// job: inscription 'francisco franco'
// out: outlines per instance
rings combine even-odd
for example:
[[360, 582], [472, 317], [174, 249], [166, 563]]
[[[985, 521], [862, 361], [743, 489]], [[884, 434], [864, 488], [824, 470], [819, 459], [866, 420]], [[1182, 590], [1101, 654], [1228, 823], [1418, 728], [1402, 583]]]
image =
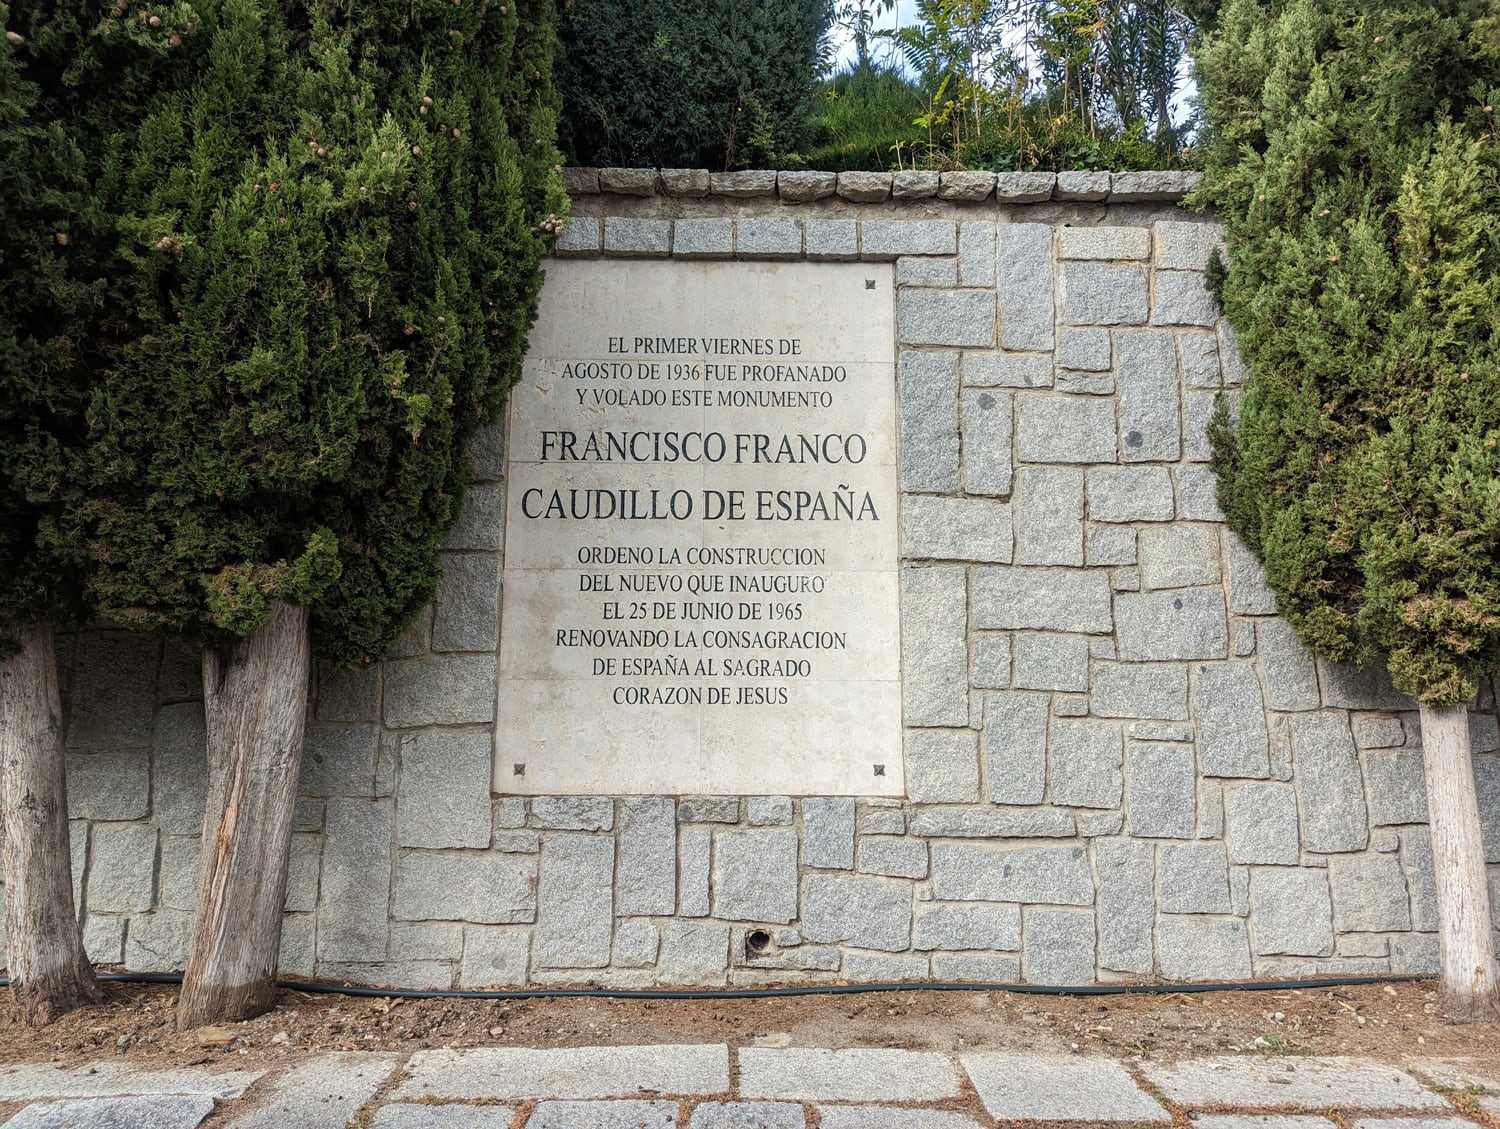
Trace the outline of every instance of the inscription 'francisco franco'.
[[733, 793], [896, 795], [903, 793], [900, 715], [893, 282], [889, 265], [612, 262], [552, 262], [521, 383], [512, 391], [508, 437], [507, 516], [495, 772], [496, 791], [531, 794]]

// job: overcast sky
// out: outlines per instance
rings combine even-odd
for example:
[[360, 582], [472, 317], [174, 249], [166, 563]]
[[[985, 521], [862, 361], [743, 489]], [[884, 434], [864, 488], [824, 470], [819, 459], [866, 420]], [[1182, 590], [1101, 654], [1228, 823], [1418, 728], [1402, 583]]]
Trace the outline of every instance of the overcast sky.
[[[916, 8], [915, 0], [899, 0], [894, 12], [876, 12], [875, 23], [876, 28], [889, 28], [897, 26], [898, 18], [903, 26], [914, 21]], [[853, 40], [842, 29], [834, 28], [833, 32], [836, 41], [842, 41], [836, 57], [836, 69], [843, 69], [855, 60], [855, 51]], [[874, 46], [881, 54], [882, 61], [890, 48], [888, 44]]]

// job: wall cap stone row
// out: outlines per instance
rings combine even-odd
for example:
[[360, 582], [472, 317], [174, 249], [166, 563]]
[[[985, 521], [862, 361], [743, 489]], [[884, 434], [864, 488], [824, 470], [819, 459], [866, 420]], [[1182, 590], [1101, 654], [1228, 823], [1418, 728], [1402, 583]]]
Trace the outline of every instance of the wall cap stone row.
[[[897, 286], [981, 290], [993, 285], [993, 274], [984, 261], [994, 255], [996, 222], [947, 215], [939, 218], [892, 217], [883, 211], [872, 216], [737, 215], [674, 217], [574, 215], [558, 236], [554, 251], [559, 258], [588, 257], [845, 261], [898, 261]], [[1104, 253], [1118, 259], [1151, 259], [1154, 238], [1157, 253], [1153, 262], [1166, 288], [1209, 258], [1211, 248], [1222, 245], [1218, 226], [1185, 219], [1154, 219], [1143, 225], [1063, 229], [1059, 259], [1086, 284], [1086, 272], [1102, 270], [1097, 261]], [[1014, 224], [1004, 228], [1009, 232], [1030, 232], [1049, 247], [1052, 239], [1044, 224]], [[1006, 347], [1053, 349], [1051, 330], [1028, 344], [1007, 340]], [[1204, 309], [1195, 311], [1191, 324], [1212, 324], [1218, 313]], [[1209, 299], [1200, 286], [1183, 293], [1202, 304]], [[914, 259], [949, 259], [947, 267], [919, 265]], [[1137, 303], [1148, 300], [1138, 272]], [[1177, 291], [1166, 289], [1160, 301], [1165, 307]], [[1094, 287], [1108, 297], [1107, 276]], [[1037, 376], [1036, 383], [1051, 386], [1051, 376]], [[1052, 318], [1050, 299], [1046, 305], [1046, 318]], [[935, 344], [902, 339], [907, 344]]]
[[1202, 173], [1183, 171], [1094, 172], [1008, 172], [956, 171], [844, 172], [755, 170], [719, 173], [701, 169], [597, 168], [567, 167], [561, 169], [564, 189], [572, 196], [607, 194], [644, 197], [659, 196], [699, 198], [713, 195], [733, 198], [776, 197], [786, 203], [804, 203], [834, 196], [856, 203], [881, 203], [887, 200], [939, 199], [975, 203], [993, 201], [1003, 204], [1037, 203], [1050, 200], [1111, 203], [1170, 202], [1180, 200], [1201, 182]]

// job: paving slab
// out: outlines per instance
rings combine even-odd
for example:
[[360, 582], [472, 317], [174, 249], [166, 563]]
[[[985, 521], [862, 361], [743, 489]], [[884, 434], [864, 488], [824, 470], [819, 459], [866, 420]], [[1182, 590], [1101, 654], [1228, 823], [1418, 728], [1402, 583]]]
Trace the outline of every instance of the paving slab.
[[438, 1105], [397, 1103], [381, 1106], [371, 1123], [370, 1129], [510, 1129], [514, 1119], [515, 1109], [509, 1106], [456, 1104]]
[[803, 1107], [799, 1104], [774, 1102], [705, 1102], [692, 1109], [689, 1129], [805, 1129], [807, 1123]]
[[977, 1121], [961, 1114], [932, 1110], [917, 1110], [888, 1106], [848, 1105], [833, 1106], [824, 1105], [817, 1107], [820, 1118], [820, 1129], [983, 1129]]
[[1500, 1061], [1448, 1058], [1422, 1058], [1406, 1060], [1405, 1065], [1414, 1072], [1430, 1078], [1442, 1085], [1456, 1087], [1478, 1087], [1500, 1091]]
[[432, 1098], [466, 1099], [549, 1098], [578, 1099], [603, 1098], [646, 1092], [687, 1095], [724, 1093], [729, 1090], [729, 1052], [726, 1044], [593, 1047], [558, 1049], [491, 1048], [415, 1052], [407, 1066], [407, 1076], [392, 1095], [393, 1100]]
[[1429, 1118], [1364, 1118], [1355, 1122], [1355, 1129], [1460, 1129], [1473, 1124], [1469, 1121], [1455, 1116], [1448, 1118], [1433, 1117]]
[[891, 1101], [930, 1101], [958, 1095], [961, 1083], [956, 1067], [947, 1056], [933, 1052], [878, 1049], [741, 1048], [739, 1052], [741, 1093], [745, 1097], [789, 1100], [870, 1102]]
[[29, 1106], [5, 1123], [5, 1129], [161, 1129], [195, 1129], [214, 1109], [214, 1098], [201, 1094], [176, 1094], [178, 1095], [112, 1096], [39, 1103]]
[[1207, 1115], [1193, 1120], [1194, 1129], [1327, 1129], [1334, 1124], [1329, 1118], [1318, 1116], [1286, 1115]]
[[1173, 1116], [1139, 1085], [1117, 1062], [1100, 1057], [980, 1053], [961, 1056], [961, 1061], [989, 1114], [997, 1119], [1080, 1120], [1171, 1123]]
[[679, 1107], [677, 1102], [649, 1100], [618, 1100], [614, 1101], [549, 1101], [540, 1103], [526, 1123], [526, 1129], [674, 1129], [678, 1125]]
[[1189, 1060], [1174, 1064], [1142, 1063], [1142, 1072], [1172, 1100], [1186, 1106], [1253, 1106], [1304, 1105], [1314, 1107], [1444, 1109], [1451, 1108], [1442, 1097], [1428, 1090], [1403, 1071], [1371, 1060], [1338, 1056], [1321, 1058], [1235, 1057], [1224, 1056]]
[[1426, 1058], [1408, 1061], [1407, 1065], [1418, 1074], [1443, 1086], [1472, 1093], [1483, 1091], [1476, 1094], [1480, 1108], [1486, 1112], [1500, 1114], [1500, 1064], [1490, 1060], [1448, 1059]]
[[125, 1063], [102, 1061], [87, 1066], [68, 1068], [47, 1064], [0, 1066], [0, 1102], [23, 1102], [41, 1098], [81, 1098], [123, 1095], [198, 1094], [221, 1100], [238, 1097], [263, 1074], [258, 1071], [226, 1071], [217, 1073], [191, 1068], [168, 1070], [144, 1070]]
[[259, 1087], [250, 1096], [251, 1108], [228, 1122], [228, 1129], [282, 1129], [294, 1125], [301, 1129], [342, 1129], [375, 1094], [395, 1070], [400, 1058], [398, 1054], [367, 1052], [329, 1052], [300, 1063]]

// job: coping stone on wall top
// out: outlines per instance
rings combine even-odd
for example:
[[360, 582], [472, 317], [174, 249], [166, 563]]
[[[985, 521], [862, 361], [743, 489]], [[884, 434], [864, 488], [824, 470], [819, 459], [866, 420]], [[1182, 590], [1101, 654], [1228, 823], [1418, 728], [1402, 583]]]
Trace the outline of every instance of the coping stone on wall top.
[[892, 197], [898, 199], [914, 199], [929, 198], [938, 194], [940, 174], [936, 171], [902, 170], [893, 174], [892, 187]]
[[996, 178], [994, 173], [984, 172], [955, 171], [942, 173], [938, 193], [939, 198], [969, 202], [983, 202], [995, 191]]
[[1064, 171], [1058, 173], [1053, 195], [1054, 199], [1068, 201], [1081, 201], [1102, 202], [1110, 197], [1111, 175], [1108, 171]]
[[840, 172], [751, 170], [739, 172], [714, 172], [698, 169], [604, 169], [566, 167], [561, 170], [564, 190], [573, 197], [600, 193], [637, 196], [703, 197], [707, 195], [741, 197], [774, 196], [788, 203], [803, 203], [835, 194], [854, 203], [883, 203], [889, 199], [914, 200], [937, 198], [971, 203], [991, 198], [1006, 204], [1042, 202], [1049, 200], [1111, 203], [1172, 202], [1190, 193], [1202, 179], [1202, 173], [1177, 170], [1154, 170], [1112, 173], [1091, 171], [994, 173], [979, 171], [943, 172], [933, 192], [929, 173]]
[[616, 194], [643, 196], [651, 196], [657, 193], [661, 181], [656, 169], [626, 168], [604, 168], [599, 170], [600, 191]]
[[833, 195], [836, 185], [837, 174], [832, 172], [804, 171], [782, 171], [777, 173], [777, 193], [782, 200], [793, 203], [806, 202]]
[[710, 194], [741, 198], [772, 195], [776, 194], [777, 174], [774, 170], [749, 170], [734, 172], [714, 172], [710, 174]]
[[837, 192], [839, 196], [855, 202], [876, 203], [884, 201], [890, 194], [893, 178], [891, 173], [853, 171], [839, 173], [837, 180]]
[[594, 168], [563, 167], [561, 171], [563, 189], [570, 195], [580, 195], [597, 194], [600, 190], [599, 170]]
[[1136, 202], [1167, 201], [1179, 199], [1198, 185], [1202, 178], [1202, 173], [1182, 171], [1111, 172], [1110, 202]]
[[1048, 172], [1008, 172], [998, 174], [996, 178], [995, 193], [998, 202], [1012, 204], [1039, 202], [1051, 199], [1056, 188], [1056, 175]]
[[708, 195], [711, 185], [711, 175], [708, 170], [696, 169], [661, 169], [660, 173], [662, 189], [670, 196], [701, 197]]

